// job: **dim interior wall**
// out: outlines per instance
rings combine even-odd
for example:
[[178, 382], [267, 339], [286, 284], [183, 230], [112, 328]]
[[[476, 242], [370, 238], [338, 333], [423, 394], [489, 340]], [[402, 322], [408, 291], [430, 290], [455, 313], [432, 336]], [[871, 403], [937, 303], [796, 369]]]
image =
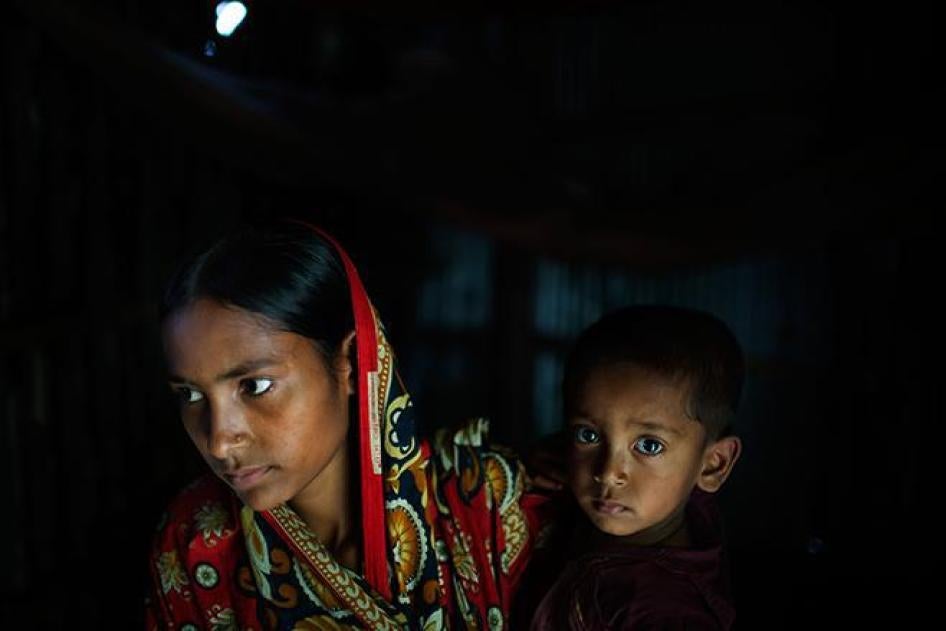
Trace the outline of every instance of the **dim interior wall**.
[[[165, 500], [203, 468], [178, 426], [163, 381], [155, 308], [164, 280], [186, 251], [240, 221], [296, 208], [337, 227], [354, 252], [386, 318], [430, 427], [480, 412], [494, 417], [498, 437], [519, 447], [558, 423], [554, 390], [562, 355], [573, 335], [602, 311], [630, 301], [662, 301], [710, 309], [731, 323], [750, 353], [750, 373], [740, 421], [747, 452], [721, 499], [730, 525], [736, 593], [746, 628], [764, 628], [767, 614], [800, 623], [830, 611], [863, 621], [893, 609], [863, 605], [892, 589], [894, 604], [915, 612], [926, 561], [942, 550], [935, 519], [937, 478], [927, 473], [939, 459], [943, 395], [938, 383], [940, 309], [931, 308], [938, 290], [936, 245], [931, 240], [846, 232], [801, 249], [657, 273], [578, 261], [568, 263], [476, 234], [450, 231], [388, 203], [331, 193], [318, 199], [306, 188], [283, 190], [209, 157], [163, 126], [150, 124], [64, 52], [15, 18], [1, 26], [0, 127], [0, 450], [6, 499], [0, 537], [14, 543], [0, 582], [0, 620], [8, 626], [60, 628], [77, 619], [90, 628], [133, 625], [138, 618], [147, 544]], [[367, 236], [360, 228], [381, 209], [394, 213]], [[469, 267], [451, 267], [449, 253], [462, 253]], [[331, 199], [318, 210], [306, 204]]]

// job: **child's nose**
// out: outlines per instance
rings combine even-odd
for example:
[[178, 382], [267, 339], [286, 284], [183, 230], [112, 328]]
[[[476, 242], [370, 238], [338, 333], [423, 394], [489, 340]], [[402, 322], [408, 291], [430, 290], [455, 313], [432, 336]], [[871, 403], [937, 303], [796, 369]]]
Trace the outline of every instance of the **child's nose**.
[[619, 454], [614, 454], [610, 453], [601, 459], [597, 471], [593, 476], [594, 481], [598, 483], [618, 487], [624, 486], [628, 480], [628, 474], [625, 459]]
[[624, 486], [627, 481], [626, 476], [609, 472], [605, 472], [604, 474], [593, 476], [594, 481], [600, 484], [606, 484], [611, 486], [620, 487]]

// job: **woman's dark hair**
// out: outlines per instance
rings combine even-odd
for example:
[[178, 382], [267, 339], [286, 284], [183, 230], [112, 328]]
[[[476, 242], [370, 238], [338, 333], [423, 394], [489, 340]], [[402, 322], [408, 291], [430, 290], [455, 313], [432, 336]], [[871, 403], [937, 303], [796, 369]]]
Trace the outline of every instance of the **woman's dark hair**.
[[249, 228], [224, 236], [184, 265], [173, 277], [166, 291], [160, 313], [161, 321], [200, 298], [208, 298], [263, 316], [280, 329], [309, 338], [326, 361], [330, 361], [337, 353], [344, 338], [354, 327], [348, 284], [343, 266], [334, 248], [310, 228], [299, 224], [284, 222], [268, 228]]
[[745, 362], [741, 348], [735, 336], [723, 322], [708, 313], [670, 306], [643, 305], [627, 307], [607, 314], [580, 335], [566, 361], [564, 376], [564, 397], [566, 408], [571, 405], [579, 388], [592, 370], [600, 365], [621, 362], [632, 362], [665, 378], [685, 380], [690, 391], [686, 414], [704, 425], [710, 438], [724, 436], [730, 432], [743, 385]]

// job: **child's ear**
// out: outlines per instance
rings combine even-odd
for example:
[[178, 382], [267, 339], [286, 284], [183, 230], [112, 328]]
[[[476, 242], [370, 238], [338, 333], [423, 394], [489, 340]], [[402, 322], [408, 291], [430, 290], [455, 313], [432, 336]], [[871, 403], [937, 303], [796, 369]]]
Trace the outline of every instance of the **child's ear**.
[[719, 490], [728, 477], [733, 466], [740, 456], [742, 448], [740, 438], [733, 436], [728, 436], [717, 440], [709, 444], [704, 450], [702, 468], [696, 485], [703, 491], [713, 493]]

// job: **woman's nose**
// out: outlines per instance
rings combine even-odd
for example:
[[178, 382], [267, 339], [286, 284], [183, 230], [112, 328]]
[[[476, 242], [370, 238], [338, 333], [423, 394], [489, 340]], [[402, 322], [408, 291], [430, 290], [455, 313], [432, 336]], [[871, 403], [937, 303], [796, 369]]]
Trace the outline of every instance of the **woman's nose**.
[[207, 433], [207, 453], [216, 459], [222, 461], [233, 455], [233, 451], [241, 447], [246, 443], [248, 435], [247, 426], [241, 411], [233, 406], [208, 406]]

